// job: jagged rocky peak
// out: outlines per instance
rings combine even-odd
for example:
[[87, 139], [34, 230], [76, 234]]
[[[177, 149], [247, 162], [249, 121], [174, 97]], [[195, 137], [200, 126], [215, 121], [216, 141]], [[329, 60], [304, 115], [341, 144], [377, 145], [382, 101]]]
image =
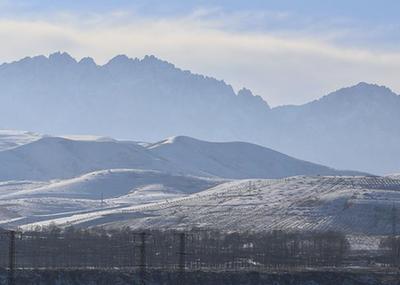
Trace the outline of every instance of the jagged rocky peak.
[[147, 55], [140, 61], [143, 63], [152, 65], [157, 66], [167, 67], [172, 68], [176, 68], [174, 67], [176, 66], [171, 63], [160, 59], [153, 55]]
[[127, 67], [134, 65], [137, 66], [142, 66], [160, 68], [173, 69], [177, 68], [174, 65], [166, 61], [160, 59], [153, 55], [147, 55], [142, 58], [144, 59], [132, 58], [122, 54], [116, 56], [109, 61], [105, 66], [106, 67], [116, 68]]
[[80, 65], [89, 66], [97, 66], [97, 65], [94, 60], [93, 58], [89, 57], [86, 57], [82, 58], [79, 62]]
[[243, 88], [238, 91], [238, 96], [254, 96], [251, 90], [250, 90], [246, 88]]
[[358, 95], [367, 95], [365, 96], [372, 95], [396, 95], [392, 90], [385, 86], [378, 85], [376, 84], [372, 84], [364, 82], [361, 82], [356, 85], [352, 86], [352, 87], [342, 89], [342, 90], [346, 90], [347, 89], [347, 92], [353, 92]]
[[270, 109], [270, 107], [268, 103], [260, 96], [258, 95], [254, 95], [251, 90], [244, 87], [238, 91], [237, 95], [238, 97], [244, 99], [242, 100], [250, 101], [250, 100], [256, 103], [262, 103], [259, 105], [263, 105], [261, 106], [266, 107], [269, 109]]
[[66, 64], [77, 63], [77, 62], [72, 56], [65, 52], [57, 52], [49, 55], [48, 60], [49, 58], [49, 61], [58, 63], [62, 64]]
[[105, 65], [107, 67], [119, 66], [123, 66], [128, 64], [132, 62], [134, 60], [125, 55], [121, 54], [122, 55], [118, 55], [109, 60]]
[[353, 86], [340, 89], [328, 95], [332, 95], [353, 96], [363, 97], [384, 96], [392, 96], [397, 95], [390, 89], [384, 86], [381, 86], [376, 84], [372, 84], [364, 82], [361, 82]]

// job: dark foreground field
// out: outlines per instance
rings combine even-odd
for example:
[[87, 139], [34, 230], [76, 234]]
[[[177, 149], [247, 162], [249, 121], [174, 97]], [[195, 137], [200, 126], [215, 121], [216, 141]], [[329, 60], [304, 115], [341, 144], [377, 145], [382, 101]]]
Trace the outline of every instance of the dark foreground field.
[[[280, 285], [320, 285], [324, 284], [331, 285], [362, 285], [360, 284], [375, 285], [382, 284], [389, 285], [400, 284], [400, 275], [390, 271], [371, 272], [362, 270], [357, 270], [353, 271], [312, 271], [306, 271], [289, 273], [287, 272], [267, 273], [247, 272], [236, 273], [228, 272], [186, 272], [183, 280], [181, 275], [176, 272], [152, 271], [147, 273], [145, 284], [150, 285], [227, 285], [259, 285], [263, 284]], [[25, 270], [16, 273], [15, 285], [110, 285], [128, 285], [142, 284], [138, 272], [114, 270]], [[0, 274], [0, 284], [8, 284], [6, 271], [2, 270]]]

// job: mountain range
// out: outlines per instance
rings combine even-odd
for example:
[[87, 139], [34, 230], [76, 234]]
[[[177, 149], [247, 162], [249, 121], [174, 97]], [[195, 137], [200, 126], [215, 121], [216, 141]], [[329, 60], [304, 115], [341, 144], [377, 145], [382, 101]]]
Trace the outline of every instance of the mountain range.
[[15, 62], [2, 64], [0, 68], [0, 129], [27, 129], [50, 134], [82, 134], [107, 135], [122, 139], [150, 141], [158, 141], [166, 137], [183, 135], [211, 141], [244, 141], [258, 144], [301, 159], [340, 169], [354, 169], [375, 174], [397, 173], [400, 169], [400, 97], [386, 87], [363, 83], [336, 91], [312, 102], [303, 105], [271, 107], [259, 96], [253, 95], [251, 91], [245, 88], [236, 93], [231, 86], [222, 81], [180, 69], [153, 56], [147, 56], [142, 59], [132, 59], [123, 55], [117, 56], [104, 65], [97, 65], [91, 57], [77, 61], [66, 53], [55, 53], [48, 56], [28, 57]]

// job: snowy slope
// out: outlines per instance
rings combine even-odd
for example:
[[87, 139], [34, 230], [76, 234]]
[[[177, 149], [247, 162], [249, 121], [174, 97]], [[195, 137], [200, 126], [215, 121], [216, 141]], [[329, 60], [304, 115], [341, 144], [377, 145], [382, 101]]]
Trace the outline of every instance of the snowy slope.
[[142, 204], [185, 196], [188, 194], [201, 191], [226, 181], [222, 180], [165, 174], [160, 172], [128, 169], [114, 169], [94, 172], [73, 179], [45, 182], [14, 182], [0, 183], [0, 223], [7, 223], [11, 221], [18, 224], [51, 219], [72, 215], [78, 212], [98, 211], [105, 208], [117, 208], [122, 206]]
[[164, 202], [113, 209], [86, 214], [75, 215], [52, 221], [61, 224], [72, 223], [82, 226], [108, 226], [112, 227], [127, 226], [135, 228], [184, 228], [197, 227], [216, 228], [226, 230], [264, 230], [279, 229], [286, 230], [290, 229], [311, 230], [339, 230], [351, 235], [373, 235], [390, 234], [392, 230], [392, 206], [400, 207], [400, 180], [378, 177], [306, 177], [300, 176], [276, 180], [247, 180], [228, 182], [197, 194]]
[[19, 191], [13, 191], [8, 193], [0, 192], [0, 200], [9, 199], [41, 197], [56, 197], [80, 199], [99, 199], [103, 196], [104, 199], [114, 198], [133, 193], [137, 190], [142, 190], [144, 186], [149, 189], [152, 187], [167, 192], [185, 194], [195, 193], [206, 189], [223, 182], [224, 180], [201, 178], [185, 176], [172, 175], [156, 171], [146, 170], [124, 169], [108, 169], [110, 170], [97, 171], [75, 178], [64, 180], [50, 182], [43, 186], [22, 189]]
[[11, 130], [1, 130], [0, 128], [0, 151], [11, 149], [28, 143], [32, 142], [41, 138], [42, 136], [36, 133], [23, 131]]
[[147, 147], [151, 152], [165, 159], [189, 173], [194, 175], [223, 177], [236, 179], [255, 178], [279, 178], [298, 175], [356, 175], [361, 174], [354, 171], [340, 171], [320, 165], [296, 159], [270, 149], [253, 144], [241, 142], [227, 142], [219, 143], [203, 141], [188, 137], [182, 136], [167, 139]]
[[111, 141], [78, 141], [55, 137], [46, 137], [25, 145], [9, 150], [0, 152], [0, 181], [13, 180], [44, 180], [70, 178], [94, 171], [118, 168], [167, 170], [174, 171], [174, 167], [167, 162], [153, 155], [140, 145], [133, 143], [123, 143]]
[[76, 177], [94, 171], [112, 169], [133, 169], [154, 170], [183, 175], [231, 178], [235, 179], [250, 178], [277, 178], [298, 175], [350, 175], [359, 174], [356, 172], [340, 171], [323, 166], [295, 159], [270, 149], [252, 144], [236, 142], [232, 143], [212, 143], [198, 140], [187, 137], [176, 137], [154, 144], [149, 145], [141, 143], [117, 141], [109, 139], [81, 140], [74, 140], [58, 137], [45, 137], [24, 145], [0, 152], [0, 181], [17, 180], [37, 180], [44, 181], [52, 179], [64, 179]]
[[388, 175], [387, 176], [387, 177], [395, 179], [400, 179], [400, 173], [396, 173]]
[[109, 137], [100, 136], [90, 135], [62, 135], [57, 137], [64, 138], [69, 140], [84, 141], [89, 141], [106, 142], [113, 142], [117, 141]]

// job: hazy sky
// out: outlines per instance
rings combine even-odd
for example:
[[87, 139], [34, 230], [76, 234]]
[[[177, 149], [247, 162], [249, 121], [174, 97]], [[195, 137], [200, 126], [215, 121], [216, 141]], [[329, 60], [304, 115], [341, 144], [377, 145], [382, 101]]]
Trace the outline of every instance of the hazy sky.
[[110, 0], [0, 0], [0, 62], [16, 60], [22, 57], [61, 51], [66, 51], [78, 59], [85, 56], [92, 56], [100, 65], [117, 54], [126, 54], [131, 57], [142, 57], [148, 53], [169, 61], [184, 69], [222, 79], [237, 89], [245, 86], [262, 96], [273, 106], [284, 104], [300, 104], [319, 97], [338, 88], [363, 81], [385, 85], [400, 94], [400, 23], [398, 16], [400, 1], [318, 0], [237, 1], [233, 0], [218, 1], [146, 0], [138, 1]]

